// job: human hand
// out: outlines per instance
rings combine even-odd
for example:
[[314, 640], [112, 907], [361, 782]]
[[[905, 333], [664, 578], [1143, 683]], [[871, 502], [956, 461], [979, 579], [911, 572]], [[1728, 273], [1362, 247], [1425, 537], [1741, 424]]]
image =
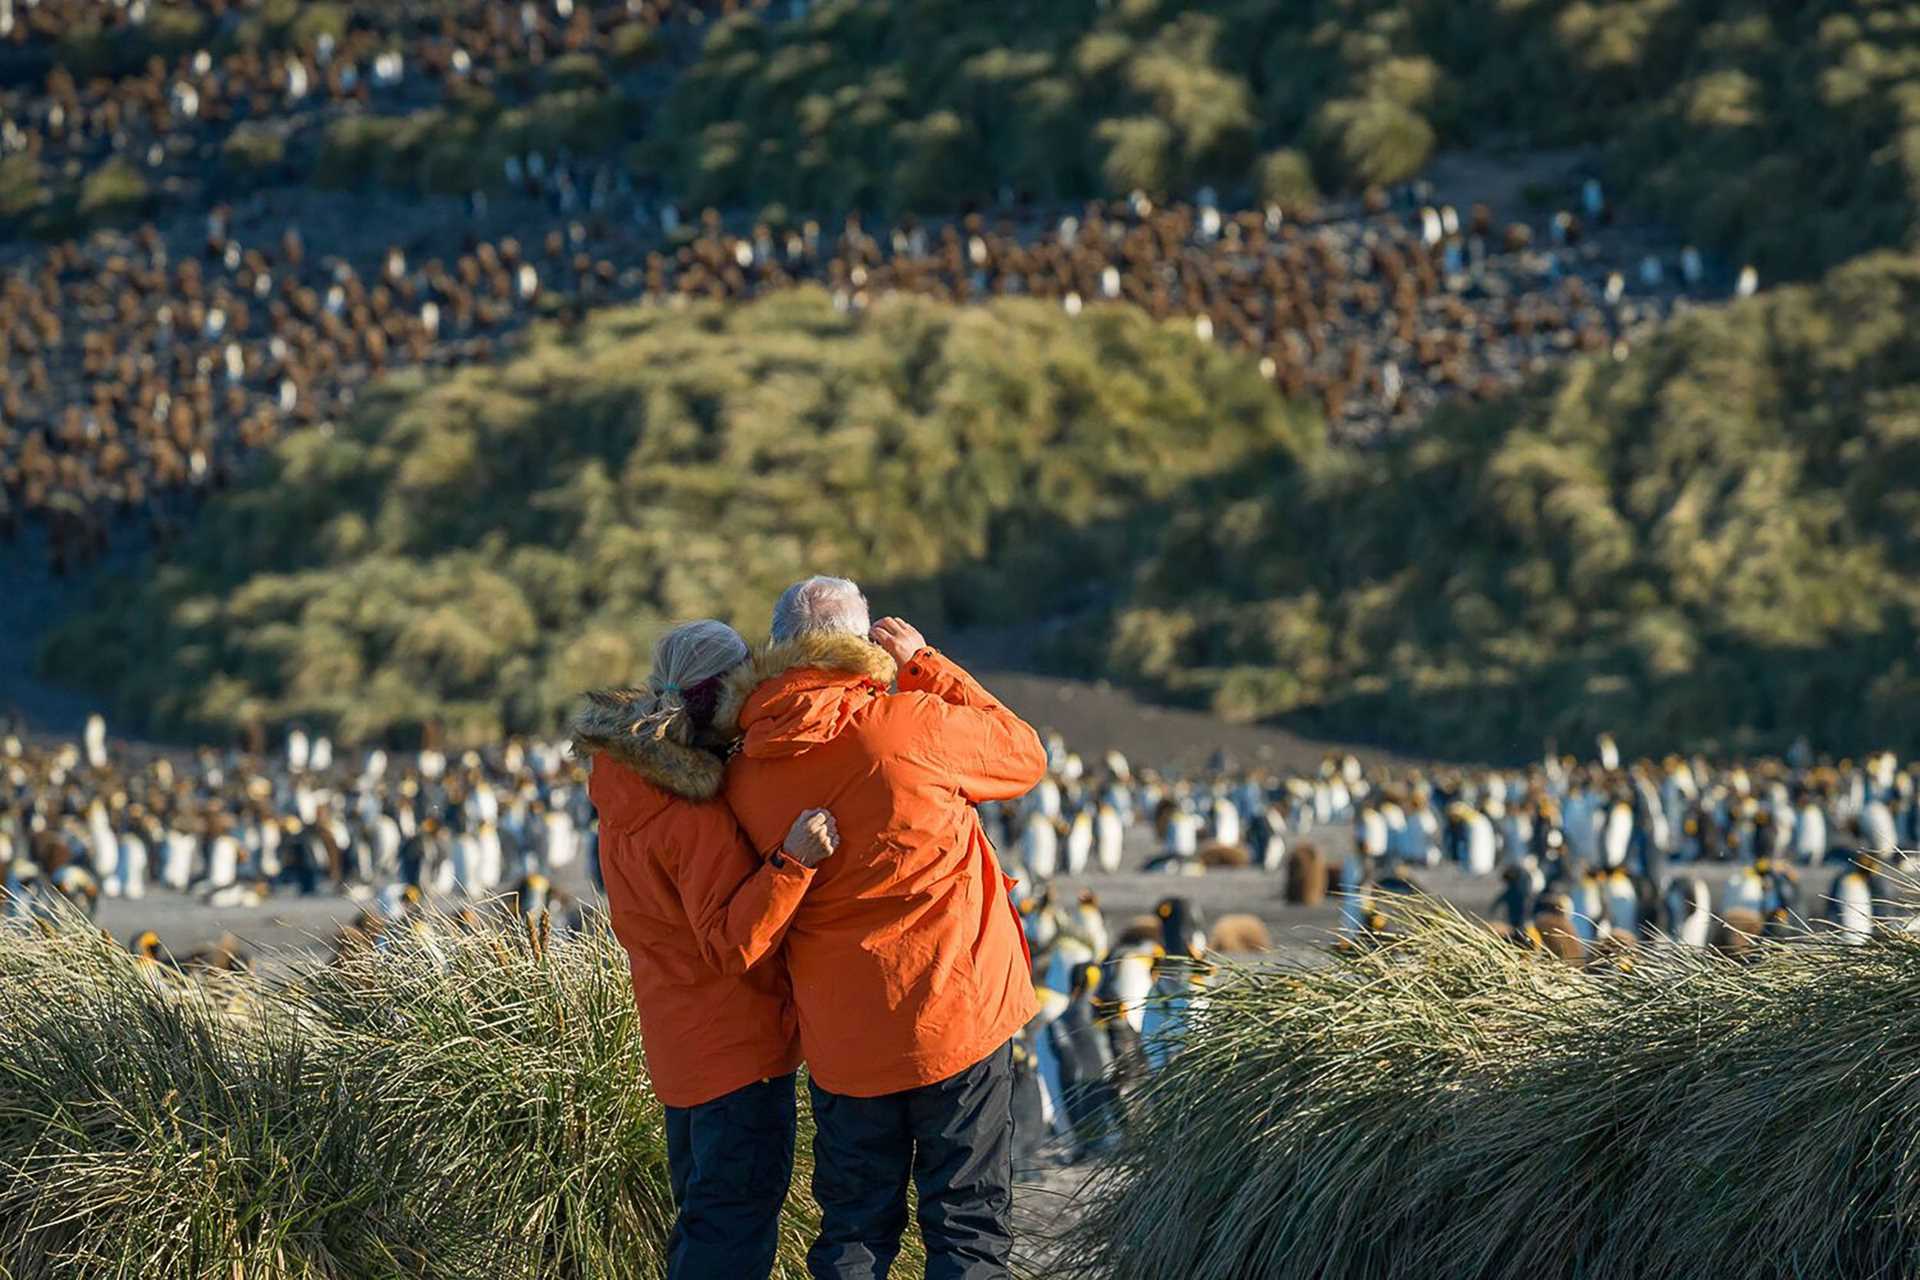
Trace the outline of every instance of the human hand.
[[783, 852], [801, 865], [810, 868], [816, 867], [837, 850], [839, 843], [837, 825], [831, 813], [823, 809], [813, 809], [802, 813], [795, 820], [783, 844]]
[[869, 639], [884, 650], [900, 664], [905, 664], [926, 645], [923, 634], [899, 617], [887, 617], [872, 626]]

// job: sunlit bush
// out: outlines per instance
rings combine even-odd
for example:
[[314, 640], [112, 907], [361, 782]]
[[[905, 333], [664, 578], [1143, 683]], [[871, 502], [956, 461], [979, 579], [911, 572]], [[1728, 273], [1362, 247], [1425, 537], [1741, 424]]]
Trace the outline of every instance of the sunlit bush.
[[1250, 363], [1124, 306], [1094, 307], [1077, 320], [1037, 301], [964, 308], [900, 297], [845, 315], [822, 293], [803, 289], [742, 307], [638, 308], [601, 313], [579, 328], [542, 330], [519, 359], [432, 382], [411, 374], [373, 392], [350, 422], [288, 434], [253, 479], [210, 506], [170, 570], [138, 585], [134, 604], [116, 588], [50, 652], [66, 676], [108, 685], [127, 708], [168, 729], [225, 730], [244, 714], [327, 724], [356, 739], [410, 730], [433, 718], [471, 738], [550, 725], [583, 684], [633, 679], [654, 635], [677, 620], [711, 614], [758, 633], [777, 590], [806, 572], [835, 570], [863, 578], [883, 607], [922, 617], [932, 627], [1025, 620], [1064, 608], [1104, 576], [1123, 572], [1184, 482], [1270, 457], [1284, 461], [1318, 426], [1277, 399]]
[[1604, 727], [1636, 743], [1782, 747], [1801, 734], [1837, 749], [1858, 741], [1869, 723], [1877, 740], [1920, 747], [1920, 710], [1910, 678], [1880, 678], [1909, 662], [1920, 631], [1920, 437], [1910, 426], [1920, 398], [1920, 349], [1905, 318], [1920, 301], [1920, 263], [1883, 255], [1722, 311], [1693, 313], [1628, 362], [1581, 362], [1489, 407], [1443, 410], [1417, 438], [1360, 461], [1337, 453], [1308, 465], [1293, 482], [1250, 484], [1233, 506], [1216, 501], [1172, 522], [1117, 619], [1105, 656], [1115, 667], [1238, 717], [1290, 712], [1304, 724], [1449, 753], [1519, 757], [1550, 735], [1575, 742]]
[[285, 146], [282, 137], [271, 128], [263, 125], [244, 124], [235, 128], [222, 145], [221, 151], [224, 162], [238, 173], [249, 176], [262, 174], [280, 167], [285, 159]]
[[150, 196], [150, 188], [145, 179], [131, 163], [116, 159], [107, 162], [87, 175], [81, 183], [75, 208], [79, 218], [89, 222], [124, 220], [138, 214], [145, 208]]

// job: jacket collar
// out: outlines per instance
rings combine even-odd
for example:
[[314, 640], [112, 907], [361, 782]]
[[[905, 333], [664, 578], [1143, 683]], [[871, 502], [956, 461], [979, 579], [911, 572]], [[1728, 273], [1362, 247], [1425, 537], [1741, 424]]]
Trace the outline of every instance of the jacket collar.
[[574, 751], [583, 758], [600, 753], [625, 765], [656, 786], [683, 798], [706, 801], [718, 794], [724, 777], [724, 761], [719, 755], [702, 747], [683, 744], [645, 722], [641, 712], [651, 695], [646, 690], [622, 689], [592, 692], [568, 723]]
[[814, 670], [856, 677], [884, 689], [891, 686], [897, 677], [897, 664], [885, 651], [865, 638], [847, 634], [812, 633], [770, 646], [729, 675], [721, 693], [714, 719], [714, 731], [732, 739], [740, 733], [740, 719], [749, 699], [758, 689], [794, 670]]

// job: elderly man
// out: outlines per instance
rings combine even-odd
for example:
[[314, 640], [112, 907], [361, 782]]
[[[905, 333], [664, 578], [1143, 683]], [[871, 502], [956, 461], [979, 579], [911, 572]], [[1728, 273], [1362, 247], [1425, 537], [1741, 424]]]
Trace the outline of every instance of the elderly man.
[[1030, 964], [1009, 886], [971, 806], [1021, 797], [1043, 776], [1047, 761], [1037, 734], [899, 619], [870, 626], [866, 600], [849, 580], [815, 577], [790, 587], [775, 608], [770, 649], [735, 677], [715, 723], [736, 719], [745, 740], [729, 769], [725, 796], [753, 842], [767, 848], [784, 834], [796, 802], [831, 808], [842, 836], [842, 853], [824, 864], [794, 917], [785, 947], [816, 1118], [814, 1193], [822, 1208], [821, 1232], [808, 1257], [817, 1280], [887, 1277], [906, 1224], [908, 1176], [917, 1183], [928, 1280], [980, 1280], [1007, 1276], [1011, 1245], [1011, 1039], [1036, 1011]]

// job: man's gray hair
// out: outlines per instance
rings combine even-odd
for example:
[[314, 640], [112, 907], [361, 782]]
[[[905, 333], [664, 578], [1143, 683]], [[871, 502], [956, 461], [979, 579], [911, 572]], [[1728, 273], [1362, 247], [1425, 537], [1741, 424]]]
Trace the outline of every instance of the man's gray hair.
[[783, 643], [810, 633], [848, 634], [866, 637], [871, 629], [868, 603], [857, 585], [848, 579], [827, 576], [814, 576], [792, 585], [782, 594], [773, 612], [769, 635], [775, 643]]

